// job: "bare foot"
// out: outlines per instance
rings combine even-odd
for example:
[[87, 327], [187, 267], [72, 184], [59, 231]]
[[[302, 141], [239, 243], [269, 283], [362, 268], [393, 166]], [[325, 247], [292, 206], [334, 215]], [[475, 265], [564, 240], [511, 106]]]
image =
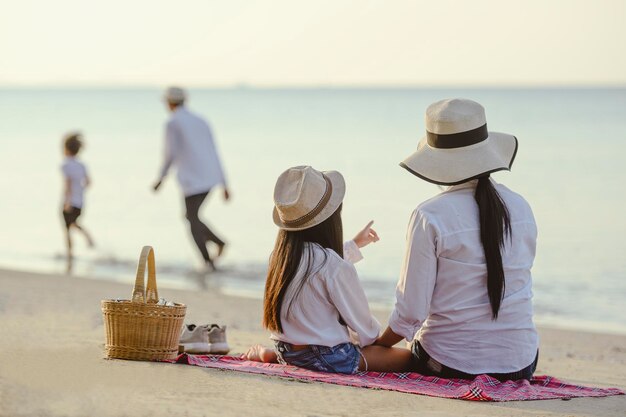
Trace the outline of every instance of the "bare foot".
[[265, 347], [259, 344], [258, 344], [249, 348], [245, 355], [247, 360], [260, 362], [271, 363], [277, 363], [277, 356], [274, 350]]
[[205, 262], [205, 266], [203, 269], [201, 273], [205, 275], [209, 274], [216, 271], [216, 269], [215, 265], [212, 260], [208, 260]]
[[70, 275], [72, 273], [73, 267], [73, 255], [71, 254], [70, 253], [67, 257], [66, 270], [66, 274]]
[[261, 352], [265, 349], [262, 345], [258, 344], [257, 345], [251, 346], [248, 350], [245, 355], [246, 359], [252, 361], [262, 362], [261, 356]]
[[218, 249], [217, 251], [216, 258], [219, 258], [223, 253], [224, 249], [226, 245], [224, 242], [222, 245], [218, 245]]

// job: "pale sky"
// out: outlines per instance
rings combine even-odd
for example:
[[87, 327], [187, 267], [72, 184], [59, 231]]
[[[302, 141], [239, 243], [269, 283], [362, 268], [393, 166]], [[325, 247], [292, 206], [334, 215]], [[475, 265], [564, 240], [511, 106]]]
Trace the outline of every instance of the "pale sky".
[[381, 85], [439, 86], [444, 85], [626, 85], [626, 0], [413, 0], [195, 0], [162, 1], [158, 0], [0, 0], [0, 86], [42, 85], [85, 86], [158, 86], [175, 83], [191, 86], [229, 86], [243, 83], [260, 86]]

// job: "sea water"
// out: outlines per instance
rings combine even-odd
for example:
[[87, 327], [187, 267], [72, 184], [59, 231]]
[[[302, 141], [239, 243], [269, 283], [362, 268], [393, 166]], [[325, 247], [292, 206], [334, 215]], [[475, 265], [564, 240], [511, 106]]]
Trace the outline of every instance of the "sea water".
[[[446, 97], [467, 97], [481, 102], [486, 107], [489, 129], [514, 134], [519, 140], [519, 151], [511, 172], [496, 173], [493, 177], [524, 196], [532, 206], [539, 229], [538, 252], [533, 270], [536, 319], [541, 324], [626, 333], [626, 314], [622, 304], [626, 295], [626, 198], [626, 89], [219, 89], [190, 91], [189, 107], [211, 121], [233, 199], [225, 204], [219, 190], [213, 190], [200, 215], [229, 244], [219, 264], [222, 271], [203, 279], [193, 272], [201, 266], [201, 257], [192, 243], [184, 215], [184, 205], [173, 172], [156, 195], [151, 189], [162, 163], [164, 124], [168, 115], [158, 89], [0, 89], [0, 192], [3, 200], [0, 213], [0, 266], [48, 272], [65, 271], [62, 218], [61, 138], [66, 131], [81, 130], [86, 144], [80, 155], [93, 181], [87, 192], [81, 223], [93, 234], [97, 247], [90, 251], [79, 235], [75, 236], [76, 274], [88, 278], [120, 280], [132, 284], [139, 250], [144, 244], [155, 247], [160, 287], [187, 287], [262, 298], [266, 265], [277, 231], [271, 220], [273, 186], [278, 175], [289, 166], [308, 164], [322, 170], [337, 169], [345, 175], [347, 190], [343, 211], [345, 238], [350, 238], [371, 219], [382, 240], [362, 250], [366, 259], [356, 265], [372, 304], [388, 308], [393, 306], [395, 285], [402, 262], [409, 215], [418, 204], [440, 192], [438, 187], [421, 181], [397, 165], [414, 150], [424, 131], [423, 113], [428, 104]], [[124, 294], [102, 294], [117, 298]]]

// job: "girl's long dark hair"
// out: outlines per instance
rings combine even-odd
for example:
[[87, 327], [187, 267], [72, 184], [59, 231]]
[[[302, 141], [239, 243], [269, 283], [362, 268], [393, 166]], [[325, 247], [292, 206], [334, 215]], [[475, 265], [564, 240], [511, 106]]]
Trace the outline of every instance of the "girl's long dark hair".
[[[328, 219], [316, 226], [300, 231], [286, 231], [281, 229], [278, 234], [273, 252], [270, 259], [264, 295], [263, 312], [263, 326], [268, 330], [282, 333], [283, 331], [280, 317], [286, 292], [295, 277], [301, 262], [307, 262], [303, 279], [298, 283], [298, 287], [290, 301], [288, 309], [299, 294], [309, 277], [315, 273], [313, 269], [313, 249], [311, 245], [306, 248], [305, 243], [310, 242], [335, 251], [339, 256], [343, 257], [343, 233], [340, 206]], [[321, 265], [325, 262], [325, 258]]]
[[489, 175], [479, 178], [475, 193], [475, 199], [479, 207], [480, 233], [481, 240], [485, 255], [487, 267], [487, 285], [493, 320], [497, 319], [501, 303], [505, 293], [505, 277], [503, 267], [501, 250], [504, 246], [506, 236], [511, 239], [511, 227], [509, 211], [490, 179]]

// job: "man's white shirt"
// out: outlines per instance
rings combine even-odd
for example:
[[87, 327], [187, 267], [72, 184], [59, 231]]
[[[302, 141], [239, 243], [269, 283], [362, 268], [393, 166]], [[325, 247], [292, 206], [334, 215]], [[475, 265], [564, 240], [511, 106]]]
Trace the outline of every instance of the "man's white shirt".
[[206, 192], [217, 185], [225, 185], [225, 177], [209, 125], [203, 118], [187, 110], [184, 106], [180, 106], [172, 114], [166, 125], [165, 150], [165, 157], [160, 177], [164, 178], [172, 165], [176, 167], [177, 173], [177, 178], [185, 197]]

